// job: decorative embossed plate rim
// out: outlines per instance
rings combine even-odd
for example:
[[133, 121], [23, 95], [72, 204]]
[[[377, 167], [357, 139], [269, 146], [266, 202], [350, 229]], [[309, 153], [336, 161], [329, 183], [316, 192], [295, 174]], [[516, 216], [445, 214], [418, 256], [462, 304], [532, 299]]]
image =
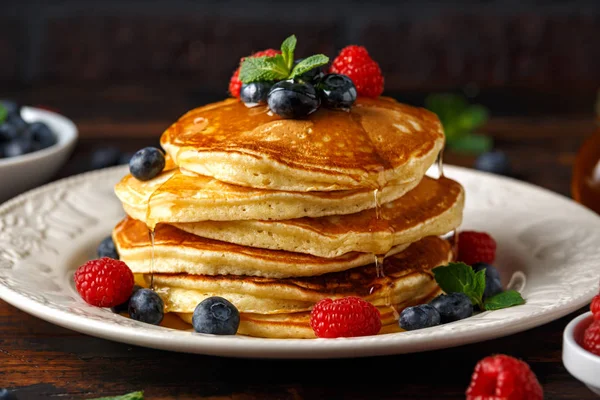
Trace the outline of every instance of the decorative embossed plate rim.
[[459, 167], [445, 166], [445, 174], [465, 185], [467, 197], [462, 229], [479, 229], [491, 232], [498, 241], [498, 265], [505, 283], [522, 272], [526, 280], [512, 279], [511, 285], [520, 286], [527, 303], [522, 306], [480, 314], [465, 320], [423, 330], [358, 338], [300, 340], [294, 339], [264, 339], [239, 336], [212, 336], [143, 324], [85, 304], [76, 293], [71, 278], [76, 266], [94, 256], [96, 245], [124, 214], [112, 190], [113, 186], [126, 172], [126, 167], [117, 167], [83, 174], [52, 183], [21, 195], [0, 206], [0, 298], [26, 312], [57, 325], [90, 335], [140, 346], [182, 352], [235, 357], [270, 358], [336, 358], [384, 355], [424, 351], [467, 344], [513, 334], [557, 319], [587, 304], [598, 290], [600, 278], [600, 217], [567, 198], [523, 182]]

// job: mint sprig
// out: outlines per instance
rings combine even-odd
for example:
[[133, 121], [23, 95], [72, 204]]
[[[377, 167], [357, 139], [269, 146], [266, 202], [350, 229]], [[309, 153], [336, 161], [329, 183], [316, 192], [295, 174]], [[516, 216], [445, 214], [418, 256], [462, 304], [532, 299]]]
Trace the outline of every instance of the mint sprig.
[[262, 81], [275, 81], [289, 79], [299, 76], [308, 71], [326, 64], [329, 62], [329, 58], [322, 54], [314, 55], [306, 58], [294, 66], [294, 54], [297, 41], [295, 35], [292, 35], [283, 41], [281, 48], [281, 53], [274, 56], [256, 57], [248, 57], [243, 60], [240, 69], [239, 80], [245, 84]]
[[485, 300], [484, 306], [486, 310], [496, 310], [523, 304], [525, 303], [525, 301], [520, 294], [520, 293], [514, 290], [507, 290], [489, 298]]
[[135, 391], [137, 392], [133, 392], [122, 395], [97, 398], [91, 400], [144, 400], [143, 391]]
[[8, 112], [7, 111], [6, 107], [0, 103], [0, 123], [2, 123], [6, 120]]
[[485, 289], [485, 269], [475, 273], [473, 268], [461, 262], [458, 262], [434, 268], [433, 271], [436, 281], [442, 290], [448, 294], [457, 292], [466, 294], [473, 304], [483, 310], [496, 310], [526, 303], [518, 291], [511, 290], [507, 290], [485, 300], [483, 300], [483, 296]]

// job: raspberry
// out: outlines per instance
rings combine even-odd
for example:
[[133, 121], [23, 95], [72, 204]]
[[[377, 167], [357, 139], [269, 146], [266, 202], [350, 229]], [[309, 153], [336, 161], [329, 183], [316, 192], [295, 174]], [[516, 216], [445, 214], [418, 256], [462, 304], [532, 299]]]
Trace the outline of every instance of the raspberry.
[[311, 311], [310, 320], [310, 324], [317, 337], [326, 338], [366, 336], [377, 334], [381, 328], [380, 312], [375, 306], [368, 302], [357, 297], [348, 297], [334, 300], [330, 299], [324, 299], [318, 302]]
[[457, 261], [470, 265], [477, 263], [484, 263], [491, 264], [495, 261], [496, 245], [495, 240], [488, 234], [484, 232], [470, 231], [464, 231], [459, 233], [458, 238], [458, 250]]
[[466, 400], [543, 400], [543, 390], [537, 378], [530, 368], [525, 362], [509, 356], [500, 354], [483, 358], [475, 367], [470, 385], [466, 392]]
[[600, 356], [600, 321], [596, 319], [590, 326], [585, 329], [583, 340], [583, 347], [588, 351], [596, 355]]
[[600, 295], [596, 295], [593, 299], [591, 303], [590, 309], [593, 315], [595, 320], [600, 320]]
[[[240, 96], [240, 91], [242, 83], [239, 79], [240, 66], [238, 67], [232, 76], [230, 80], [229, 87], [229, 91], [232, 96], [239, 98]], [[267, 56], [271, 57], [277, 54], [281, 54], [281, 51], [273, 49], [265, 49], [267, 50], [260, 51], [252, 54], [248, 57], [262, 57]], [[243, 61], [245, 57], [240, 60], [240, 65]]]
[[354, 45], [350, 45], [341, 50], [337, 57], [333, 61], [330, 70], [331, 73], [336, 73], [346, 75], [352, 80], [357, 90], [359, 96], [376, 98], [382, 94], [384, 89], [384, 80], [379, 65], [370, 56], [365, 47]]
[[93, 260], [87, 262], [78, 268], [74, 275], [74, 279], [77, 291], [86, 302], [92, 305], [100, 307], [114, 307], [128, 300], [132, 293], [134, 282], [134, 277], [132, 272], [124, 262], [106, 257]]

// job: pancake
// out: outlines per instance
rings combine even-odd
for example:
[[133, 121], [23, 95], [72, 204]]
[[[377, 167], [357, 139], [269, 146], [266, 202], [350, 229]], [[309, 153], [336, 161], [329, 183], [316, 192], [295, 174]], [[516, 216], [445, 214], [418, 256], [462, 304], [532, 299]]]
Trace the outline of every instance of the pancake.
[[[115, 186], [115, 192], [127, 214], [144, 222], [151, 227], [160, 222], [171, 223], [181, 223], [211, 220], [226, 221], [249, 220], [281, 220], [305, 217], [318, 217], [327, 215], [350, 214], [374, 207], [375, 201], [374, 190], [368, 189], [347, 190], [330, 192], [297, 192], [256, 189], [228, 184], [206, 176], [197, 175], [175, 168], [171, 162], [160, 175], [148, 181], [141, 181], [128, 174]], [[395, 200], [416, 186], [419, 180], [386, 186], [376, 193], [377, 200], [382, 204]]]
[[[154, 246], [151, 245], [149, 230], [143, 222], [127, 217], [113, 229], [113, 240], [121, 260], [125, 262], [134, 273], [182, 273], [202, 275], [219, 275], [226, 274], [274, 277], [309, 276], [344, 270], [372, 263], [374, 258], [373, 254], [354, 252], [333, 258], [324, 258], [305, 254], [255, 248], [204, 238], [186, 232], [165, 223], [157, 225], [154, 234]], [[407, 245], [402, 245], [391, 249], [390, 254], [403, 250]]]
[[459, 226], [461, 222], [464, 203], [464, 190], [460, 184], [448, 178], [435, 179], [425, 176], [418, 186], [400, 198], [381, 207], [381, 220], [376, 220], [376, 209], [369, 209], [355, 214], [314, 218], [306, 218], [278, 221], [206, 221], [191, 223], [173, 224], [181, 229], [199, 236], [247, 246], [304, 253], [322, 257], [336, 257], [352, 251], [385, 254], [394, 246], [411, 243], [425, 236], [436, 236], [444, 234]]
[[[209, 276], [205, 275], [171, 274], [155, 273], [152, 278], [155, 288], [165, 301], [167, 312], [191, 313], [199, 302], [210, 296], [221, 296], [232, 302], [241, 313], [280, 314], [284, 312], [294, 312], [309, 311], [315, 303], [325, 298], [340, 298], [350, 296], [358, 296], [377, 306], [385, 306], [389, 304], [402, 304], [413, 301], [419, 301], [439, 289], [432, 272], [433, 268], [448, 263], [452, 258], [452, 250], [449, 242], [437, 237], [426, 237], [414, 243], [403, 251], [385, 258], [382, 268], [372, 264], [354, 268], [345, 271], [329, 273], [318, 276], [294, 277], [281, 279], [252, 276], [226, 275]], [[146, 275], [146, 283], [150, 281], [150, 276]]]
[[418, 181], [433, 162], [443, 147], [445, 139], [440, 121], [435, 114], [425, 109], [402, 104], [390, 98], [381, 97], [377, 99], [359, 98], [349, 112], [321, 108], [304, 119], [283, 119], [269, 111], [267, 106], [249, 108], [237, 99], [230, 99], [190, 110], [161, 135], [161, 145], [180, 167], [227, 183], [254, 188], [289, 191], [333, 191], [353, 189], [369, 189], [386, 186], [394, 182]]

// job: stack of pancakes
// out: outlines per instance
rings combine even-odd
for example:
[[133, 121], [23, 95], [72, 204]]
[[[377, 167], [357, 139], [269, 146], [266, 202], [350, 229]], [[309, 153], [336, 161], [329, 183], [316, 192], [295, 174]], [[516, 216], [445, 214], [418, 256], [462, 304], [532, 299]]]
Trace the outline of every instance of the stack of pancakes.
[[322, 109], [303, 120], [283, 119], [271, 113], [266, 106], [248, 108], [240, 101], [231, 99], [191, 110], [165, 131], [160, 142], [168, 157], [164, 172], [149, 181], [140, 181], [128, 174], [114, 188], [128, 216], [116, 226], [112, 234], [121, 259], [163, 298], [167, 312], [175, 313], [188, 323], [197, 304], [209, 296], [221, 296], [232, 302], [240, 311], [241, 321], [238, 333], [252, 336], [286, 338], [314, 338], [309, 322], [310, 310], [319, 299], [359, 296], [380, 308], [384, 332], [398, 330], [397, 313], [406, 306], [423, 303], [440, 292], [430, 270], [452, 259], [451, 243], [439, 237], [457, 228], [461, 222], [465, 194], [458, 183], [443, 177], [435, 179], [424, 175], [443, 149], [444, 135], [438, 117], [426, 110], [407, 106], [388, 98], [359, 99], [349, 112]]

